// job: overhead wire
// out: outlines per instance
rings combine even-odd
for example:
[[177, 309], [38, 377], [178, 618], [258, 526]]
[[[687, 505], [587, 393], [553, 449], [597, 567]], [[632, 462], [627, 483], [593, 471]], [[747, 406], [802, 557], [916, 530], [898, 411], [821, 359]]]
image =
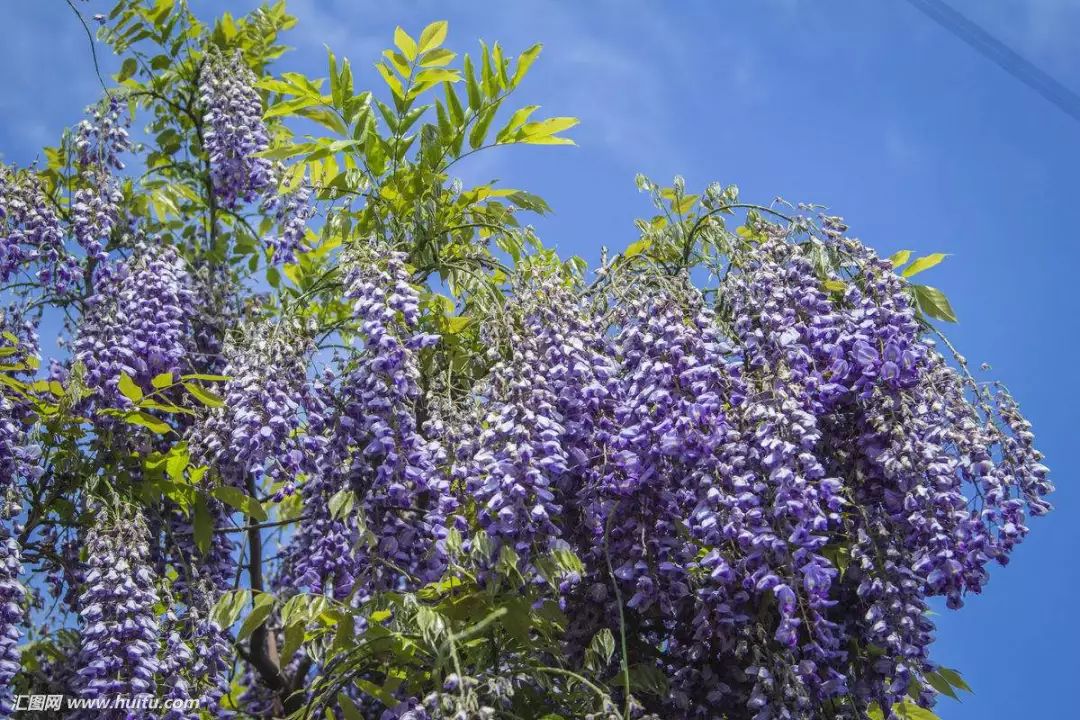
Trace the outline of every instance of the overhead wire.
[[1080, 121], [1080, 96], [976, 23], [942, 0], [908, 0], [906, 1], [956, 37], [967, 44], [1055, 105], [1074, 119]]

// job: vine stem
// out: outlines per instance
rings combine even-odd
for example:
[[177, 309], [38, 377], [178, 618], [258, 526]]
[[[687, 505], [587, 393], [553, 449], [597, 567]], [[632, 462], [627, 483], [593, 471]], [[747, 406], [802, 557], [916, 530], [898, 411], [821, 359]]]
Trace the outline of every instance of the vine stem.
[[94, 37], [85, 19], [81, 13], [71, 0], [65, 0], [66, 3], [79, 20], [88, 38], [95, 73], [106, 95], [111, 100], [112, 96], [101, 74], [95, 43]]

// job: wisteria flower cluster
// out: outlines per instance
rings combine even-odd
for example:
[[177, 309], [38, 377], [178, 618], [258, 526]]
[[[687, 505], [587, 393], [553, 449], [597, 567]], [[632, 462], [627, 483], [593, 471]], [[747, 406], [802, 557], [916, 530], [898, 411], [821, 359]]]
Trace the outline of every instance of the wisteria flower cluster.
[[74, 144], [80, 176], [83, 184], [75, 193], [71, 207], [72, 222], [75, 238], [90, 259], [101, 261], [107, 259], [104, 247], [119, 219], [119, 205], [123, 199], [116, 173], [125, 167], [120, 155], [131, 147], [121, 98], [112, 95], [102, 106], [88, 108], [89, 119], [83, 120], [76, 129]]
[[257, 79], [238, 52], [228, 55], [213, 50], [206, 58], [200, 74], [200, 91], [204, 112], [205, 127], [202, 140], [209, 155], [214, 192], [224, 207], [233, 208], [242, 202], [253, 202], [273, 183], [272, 166], [270, 160], [254, 155], [269, 148], [268, 132], [262, 118], [263, 112], [261, 99], [254, 85]]
[[301, 473], [304, 454], [300, 439], [296, 433], [303, 420], [304, 393], [307, 386], [305, 370], [310, 342], [302, 326], [267, 323], [255, 325], [250, 337], [230, 342], [225, 349], [224, 375], [229, 378], [224, 387], [224, 402], [202, 422], [192, 427], [189, 432], [192, 447], [199, 456], [218, 467], [225, 482], [244, 488], [249, 476], [260, 483], [264, 477], [282, 484], [277, 493], [278, 498], [293, 493], [296, 477]]
[[[149, 552], [147, 530], [139, 519], [120, 522], [101, 507], [99, 511], [99, 522], [88, 534], [87, 545], [90, 569], [85, 578], [85, 590], [79, 598], [79, 615], [81, 626], [81, 647], [78, 659], [78, 692], [85, 698], [113, 697], [117, 695], [137, 696], [154, 693], [160, 664], [158, 658], [160, 629], [154, 606], [158, 601], [155, 576], [147, 562]], [[123, 717], [123, 711], [116, 710], [115, 717]]]
[[64, 247], [64, 230], [55, 207], [45, 192], [40, 181], [32, 170], [20, 171], [0, 165], [0, 282], [6, 283], [14, 279], [35, 281], [56, 292], [65, 292], [80, 276], [79, 262]]
[[[456, 507], [449, 481], [435, 467], [440, 451], [437, 442], [423, 437], [414, 412], [420, 396], [417, 352], [438, 342], [439, 337], [416, 330], [419, 313], [417, 291], [409, 284], [402, 253], [370, 248], [347, 259], [346, 293], [361, 331], [362, 352], [339, 378], [326, 377], [310, 417], [313, 434], [311, 477], [304, 490], [305, 506], [312, 516], [297, 535], [289, 572], [297, 586], [321, 592], [328, 588], [340, 598], [352, 591], [358, 578], [364, 578], [364, 592], [436, 580], [445, 568], [446, 520]], [[355, 518], [331, 518], [329, 499], [341, 490], [352, 490], [360, 509], [365, 537], [360, 538]]]
[[127, 260], [104, 270], [99, 278], [74, 343], [74, 356], [86, 367], [86, 383], [109, 400], [119, 402], [118, 382], [123, 373], [148, 389], [154, 376], [163, 373], [178, 374], [186, 370], [191, 361], [192, 325], [194, 298], [188, 273], [175, 250], [151, 239], [139, 243]]
[[273, 264], [295, 263], [297, 250], [302, 249], [309, 220], [315, 216], [315, 207], [312, 201], [312, 188], [309, 181], [305, 181], [295, 189], [283, 195], [271, 194], [263, 203], [263, 211], [271, 212], [280, 229], [279, 234], [268, 236], [265, 240], [267, 246], [273, 251], [272, 260]]

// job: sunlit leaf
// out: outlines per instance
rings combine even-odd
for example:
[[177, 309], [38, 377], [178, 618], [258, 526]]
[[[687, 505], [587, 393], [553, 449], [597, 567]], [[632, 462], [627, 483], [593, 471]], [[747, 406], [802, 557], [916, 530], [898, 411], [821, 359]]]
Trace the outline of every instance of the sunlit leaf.
[[922, 257], [916, 260], [902, 272], [902, 277], [911, 277], [938, 264], [947, 257], [944, 253], [935, 253], [930, 255]]

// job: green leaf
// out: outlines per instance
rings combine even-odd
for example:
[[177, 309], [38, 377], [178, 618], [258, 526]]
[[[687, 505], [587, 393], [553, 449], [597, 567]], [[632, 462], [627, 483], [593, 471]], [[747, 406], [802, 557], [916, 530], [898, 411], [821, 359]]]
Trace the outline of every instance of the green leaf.
[[627, 247], [623, 254], [624, 257], [631, 258], [636, 256], [648, 250], [653, 243], [653, 239], [646, 237], [638, 240]]
[[250, 596], [250, 590], [244, 589], [225, 592], [219, 599], [211, 613], [211, 618], [217, 623], [220, 628], [228, 629], [236, 622], [244, 606], [248, 603]]
[[267, 520], [267, 513], [258, 500], [247, 495], [238, 488], [231, 486], [224, 486], [213, 489], [212, 493], [214, 497], [259, 522]]
[[913, 285], [916, 299], [921, 310], [930, 317], [950, 322], [957, 322], [957, 318], [951, 305], [942, 290], [926, 285]]
[[527, 599], [521, 598], [515, 598], [508, 601], [503, 605], [508, 610], [499, 620], [510, 636], [525, 646], [529, 643], [532, 621], [530, 609], [531, 605]]
[[305, 628], [303, 622], [298, 622], [286, 626], [284, 632], [284, 641], [281, 647], [280, 653], [282, 657], [292, 657], [302, 644], [306, 634]]
[[329, 508], [333, 519], [341, 519], [348, 515], [351, 511], [355, 500], [355, 493], [350, 489], [343, 489], [334, 494], [329, 501]]
[[201, 403], [205, 406], [212, 408], [216, 408], [223, 407], [225, 403], [219, 396], [203, 387], [191, 382], [183, 382], [185, 389]]
[[395, 28], [394, 39], [395, 44], [407, 58], [411, 62], [416, 59], [418, 49], [415, 41], [404, 29], [399, 26]]
[[938, 673], [934, 672], [930, 672], [926, 674], [926, 679], [932, 687], [940, 693], [957, 700], [959, 699], [955, 692], [948, 682]]
[[463, 61], [463, 67], [466, 80], [466, 88], [469, 101], [469, 105], [474, 111], [478, 111], [482, 105], [482, 96], [480, 88], [470, 56], [466, 54]]
[[229, 380], [230, 376], [207, 374], [189, 374], [181, 376], [181, 380], [187, 381], [192, 380], [197, 380], [211, 382], [223, 382]]
[[345, 720], [364, 720], [364, 716], [360, 710], [349, 696], [343, 692], [339, 692], [337, 696], [337, 701]]
[[186, 450], [182, 452], [177, 452], [169, 456], [166, 462], [166, 471], [170, 478], [178, 482], [183, 481], [183, 474], [189, 462], [189, 456]]
[[469, 135], [470, 148], [477, 149], [484, 145], [484, 140], [491, 123], [494, 118], [500, 103], [497, 102], [486, 107], [480, 114]]
[[122, 373], [119, 380], [118, 387], [122, 395], [134, 403], [138, 403], [142, 399], [144, 394], [142, 389], [126, 373]]
[[174, 383], [174, 378], [172, 372], [165, 372], [157, 375], [152, 378], [151, 383], [154, 388], [161, 389], [169, 386]]
[[116, 77], [117, 83], [122, 83], [134, 75], [137, 70], [137, 63], [136, 59], [132, 57], [128, 57], [122, 63], [121, 68]]
[[591, 663], [593, 672], [599, 672], [606, 668], [614, 655], [615, 647], [615, 641], [614, 636], [611, 630], [607, 628], [603, 628], [594, 635], [587, 649], [587, 653], [590, 659], [595, 660]]
[[241, 642], [251, 635], [257, 629], [262, 626], [273, 610], [275, 598], [271, 593], [262, 592], [255, 597], [254, 606], [251, 611], [242, 624], [237, 634], [237, 641]]
[[448, 23], [444, 20], [440, 20], [432, 23], [425, 27], [421, 34], [419, 44], [419, 51], [423, 53], [438, 47], [445, 41], [448, 31]]
[[450, 63], [456, 57], [456, 53], [446, 49], [440, 48], [426, 53], [422, 58], [420, 65], [426, 68], [442, 67]]
[[903, 277], [908, 278], [935, 266], [947, 257], [944, 253], [935, 253], [920, 258], [915, 261], [902, 272]]
[[400, 80], [393, 74], [392, 70], [383, 63], [376, 63], [376, 68], [396, 97], [404, 99], [404, 89]]
[[171, 428], [168, 424], [153, 416], [145, 412], [138, 411], [136, 412], [126, 413], [123, 417], [124, 422], [131, 424], [145, 427], [158, 434], [165, 434], [170, 432]]
[[895, 270], [908, 262], [913, 252], [909, 250], [902, 250], [890, 256], [889, 260]]
[[969, 693], [974, 693], [971, 688], [962, 677], [958, 671], [949, 668], [939, 667], [937, 673], [953, 687]]
[[530, 105], [521, 108], [514, 112], [504, 127], [497, 133], [497, 142], [506, 142], [528, 119], [540, 106], [538, 105]]
[[893, 708], [895, 713], [901, 718], [908, 720], [940, 720], [939, 716], [928, 710], [912, 703], [908, 702], [902, 702]]
[[518, 56], [516, 69], [514, 75], [511, 80], [511, 86], [517, 86], [527, 73], [539, 55], [542, 49], [542, 44], [538, 43], [527, 49]]
[[[200, 551], [205, 554], [210, 550], [213, 528], [213, 524], [208, 508], [204, 499], [200, 496], [197, 500], [194, 508], [193, 517], [193, 535], [197, 546]], [[230, 626], [231, 622], [225, 625], [220, 625], [224, 628]]]
[[361, 678], [355, 678], [353, 681], [357, 688], [366, 694], [370, 695], [389, 707], [393, 707], [399, 704], [399, 701], [390, 693], [368, 680]]
[[659, 697], [664, 697], [668, 691], [668, 680], [664, 673], [653, 665], [643, 664], [635, 664], [629, 668], [630, 684], [633, 689]]

